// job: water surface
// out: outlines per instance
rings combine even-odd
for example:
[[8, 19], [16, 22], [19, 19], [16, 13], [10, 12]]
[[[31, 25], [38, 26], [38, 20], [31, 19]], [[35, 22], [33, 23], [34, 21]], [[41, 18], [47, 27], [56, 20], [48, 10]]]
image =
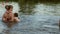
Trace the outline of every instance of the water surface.
[[[45, 5], [47, 4], [41, 4], [39, 3], [35, 5], [35, 9], [34, 7], [32, 11], [35, 12], [34, 14], [30, 15], [22, 14], [21, 12], [19, 13], [19, 17], [21, 21], [14, 25], [14, 27], [13, 25], [11, 29], [9, 29], [9, 34], [59, 34], [59, 29], [58, 25], [60, 17], [59, 14], [60, 14], [59, 9], [60, 11], [60, 5], [59, 7], [60, 4], [56, 4], [48, 5], [50, 4]], [[0, 25], [1, 29], [0, 27], [0, 33], [5, 33], [1, 31], [3, 31], [9, 28], [5, 27], [7, 26], [5, 25], [4, 24], [1, 20], [0, 18], [1, 27]], [[17, 5], [14, 5], [14, 8], [16, 6], [16, 8], [17, 11], [19, 11], [18, 9], [20, 8], [17, 8], [18, 7], [20, 6]], [[4, 13], [3, 10], [4, 12], [5, 11], [4, 7], [1, 9], [2, 11], [3, 9], [2, 13]], [[15, 4], [17, 3], [13, 3]], [[0, 13], [1, 14], [1, 11]], [[15, 9], [14, 9], [14, 10], [15, 10]]]

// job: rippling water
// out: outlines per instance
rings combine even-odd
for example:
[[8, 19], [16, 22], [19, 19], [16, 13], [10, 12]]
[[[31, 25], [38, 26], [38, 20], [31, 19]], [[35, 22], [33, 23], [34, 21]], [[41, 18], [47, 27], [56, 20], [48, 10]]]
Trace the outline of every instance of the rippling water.
[[[37, 4], [37, 5], [35, 5], [35, 8], [32, 10], [36, 12], [34, 15], [25, 15], [23, 14], [23, 15], [20, 14], [19, 18], [20, 17], [20, 20], [22, 20], [20, 22], [14, 25], [11, 29], [9, 29], [9, 34], [60, 34], [59, 31], [58, 23], [59, 23], [60, 16], [56, 16], [56, 15], [59, 15], [59, 10], [57, 8], [54, 8], [54, 7], [58, 7], [60, 9], [59, 7], [60, 7], [59, 5], [56, 6], [56, 5], [45, 5], [45, 4]], [[1, 21], [1, 19], [0, 19], [0, 33], [3, 33], [4, 34], [4, 32], [1, 32], [7, 30], [8, 28], [6, 27], [6, 25], [4, 25], [4, 23]], [[18, 7], [18, 5], [14, 5], [14, 8], [15, 6]], [[4, 9], [4, 10], [2, 11], [3, 12], [5, 9], [3, 8], [1, 10]], [[20, 11], [18, 10], [19, 8], [17, 8], [18, 11]], [[0, 14], [1, 14], [1, 11]], [[55, 12], [55, 11], [57, 11]], [[56, 10], [55, 9], [56, 9]], [[58, 10], [58, 11], [57, 10]]]

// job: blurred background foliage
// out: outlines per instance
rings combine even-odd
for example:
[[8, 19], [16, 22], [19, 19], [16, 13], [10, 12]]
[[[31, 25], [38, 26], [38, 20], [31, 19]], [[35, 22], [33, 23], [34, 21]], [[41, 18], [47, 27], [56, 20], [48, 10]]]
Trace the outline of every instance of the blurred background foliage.
[[30, 14], [28, 13], [34, 13], [32, 9], [35, 7], [35, 4], [40, 3], [46, 3], [55, 4], [60, 3], [60, 0], [0, 0], [0, 1], [4, 2], [3, 1], [8, 2], [12, 1], [10, 2], [18, 2], [20, 7], [20, 11], [18, 12], [22, 12], [28, 14], [26, 13]]
[[0, 0], [1, 1], [11, 1], [20, 2], [24, 3], [31, 2], [35, 3], [39, 2], [44, 3], [48, 2], [53, 3], [60, 3], [60, 0]]

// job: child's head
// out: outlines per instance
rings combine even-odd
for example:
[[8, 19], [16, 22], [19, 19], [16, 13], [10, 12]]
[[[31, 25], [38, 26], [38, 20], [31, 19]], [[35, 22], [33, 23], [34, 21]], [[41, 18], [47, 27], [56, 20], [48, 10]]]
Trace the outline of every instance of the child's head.
[[13, 6], [11, 5], [6, 5], [5, 8], [7, 10], [12, 10], [13, 8]]
[[14, 17], [18, 17], [18, 13], [14, 13]]

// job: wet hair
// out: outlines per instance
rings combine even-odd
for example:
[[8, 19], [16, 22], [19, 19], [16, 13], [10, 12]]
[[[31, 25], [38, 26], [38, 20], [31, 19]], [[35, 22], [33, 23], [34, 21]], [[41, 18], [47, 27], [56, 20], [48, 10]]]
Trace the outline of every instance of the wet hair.
[[14, 17], [18, 17], [18, 13], [14, 13]]
[[11, 10], [9, 9], [14, 7], [11, 5], [7, 5], [6, 4], [5, 9], [9, 10]]

